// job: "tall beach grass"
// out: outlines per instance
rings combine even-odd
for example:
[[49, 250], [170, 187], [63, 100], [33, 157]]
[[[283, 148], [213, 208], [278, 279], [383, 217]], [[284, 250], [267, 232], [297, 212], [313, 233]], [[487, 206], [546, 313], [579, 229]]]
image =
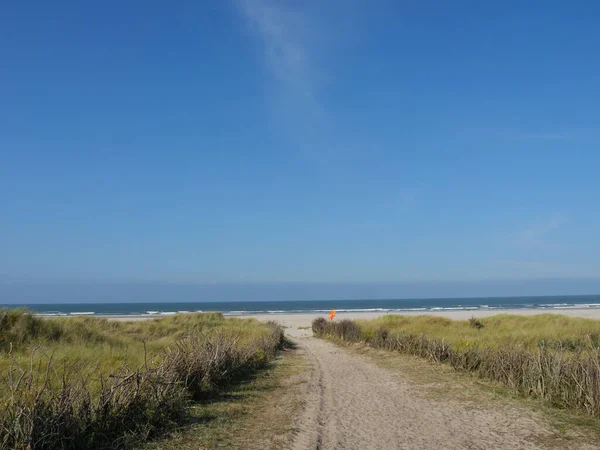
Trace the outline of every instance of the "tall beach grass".
[[138, 322], [119, 322], [87, 317], [73, 318], [41, 319], [24, 310], [6, 310], [0, 312], [0, 449], [69, 449], [126, 447], [132, 442], [151, 438], [185, 422], [190, 400], [203, 401], [253, 371], [264, 367], [275, 355], [283, 340], [282, 328], [274, 323], [265, 324], [251, 319], [226, 319], [219, 313], [181, 315]]

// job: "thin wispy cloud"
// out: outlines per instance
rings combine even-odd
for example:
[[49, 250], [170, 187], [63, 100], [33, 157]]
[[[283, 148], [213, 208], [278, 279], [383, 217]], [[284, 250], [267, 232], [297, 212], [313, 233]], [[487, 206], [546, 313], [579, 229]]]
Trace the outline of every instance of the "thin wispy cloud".
[[551, 234], [564, 225], [567, 221], [565, 218], [559, 215], [554, 215], [543, 221], [530, 224], [523, 229], [511, 235], [511, 241], [521, 246], [531, 248], [540, 248], [548, 246], [550, 243]]
[[277, 84], [280, 95], [290, 98], [295, 102], [302, 102], [304, 107], [312, 109], [312, 113], [322, 113], [322, 107], [319, 98], [319, 82], [321, 75], [314, 61], [313, 53], [319, 33], [316, 18], [308, 12], [299, 8], [303, 3], [290, 3], [265, 0], [239, 0], [238, 5], [241, 14], [247, 22], [250, 29], [260, 41], [264, 52], [264, 62], [272, 78]]
[[264, 80], [266, 99], [271, 108], [269, 120], [273, 121], [273, 135], [281, 141], [283, 151], [297, 152], [308, 161], [316, 172], [328, 177], [350, 178], [355, 176], [357, 154], [362, 155], [366, 152], [348, 137], [335, 114], [330, 114], [324, 90], [335, 78], [336, 66], [334, 62], [337, 54], [346, 46], [348, 38], [354, 39], [357, 27], [349, 28], [348, 23], [361, 16], [357, 11], [357, 2], [353, 0], [324, 2], [309, 0], [300, 2], [276, 0], [235, 0], [240, 15], [247, 24], [250, 37], [259, 48], [261, 55], [259, 63], [266, 69]]
[[[327, 97], [324, 93], [327, 86], [337, 76], [343, 77], [349, 74], [336, 73], [335, 57], [354, 42], [361, 33], [361, 10], [367, 5], [354, 0], [323, 2], [308, 0], [300, 2], [280, 0], [235, 0], [240, 15], [247, 24], [250, 37], [259, 48], [262, 56], [260, 64], [264, 64], [266, 92], [271, 97], [275, 136], [283, 140], [282, 148], [297, 152], [310, 163], [313, 169], [329, 179], [344, 180], [356, 180], [357, 176], [364, 177], [367, 163], [372, 160], [372, 139], [358, 141], [333, 111], [328, 108]], [[389, 199], [392, 208], [404, 210], [415, 202], [416, 194], [414, 189], [404, 189], [397, 194], [390, 188]], [[382, 202], [375, 193], [372, 203]], [[350, 187], [348, 196], [354, 188]]]

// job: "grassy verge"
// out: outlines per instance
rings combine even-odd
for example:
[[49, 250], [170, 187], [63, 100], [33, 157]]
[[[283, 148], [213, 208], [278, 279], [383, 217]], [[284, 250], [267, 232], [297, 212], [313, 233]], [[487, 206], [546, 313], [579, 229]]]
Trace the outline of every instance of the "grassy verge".
[[481, 319], [459, 320], [427, 315], [418, 316], [387, 315], [371, 320], [362, 320], [356, 321], [364, 335], [371, 338], [384, 329], [390, 334], [409, 334], [418, 335], [423, 334], [430, 338], [443, 340], [454, 345], [464, 346], [475, 345], [496, 348], [510, 346], [526, 346], [531, 348], [543, 345], [554, 348], [569, 350], [576, 350], [582, 348], [596, 347], [600, 345], [600, 320], [562, 316], [555, 314], [543, 314], [528, 316], [502, 314]]
[[301, 404], [302, 385], [306, 382], [305, 378], [307, 363], [306, 359], [295, 350], [288, 347], [272, 362], [268, 368], [245, 380], [237, 386], [224, 392], [209, 403], [192, 405], [192, 421], [163, 439], [137, 447], [138, 450], [162, 450], [232, 448], [277, 450], [285, 447], [294, 429], [294, 421]]
[[44, 319], [38, 318], [25, 311], [0, 311], [0, 368], [3, 378], [0, 388], [0, 449], [38, 449], [125, 448], [136, 442], [153, 438], [190, 420], [190, 401], [206, 402], [269, 364], [283, 342], [283, 331], [277, 324], [264, 324], [254, 320], [226, 319], [220, 314], [192, 314], [139, 322], [115, 322], [92, 318]]
[[555, 407], [581, 412], [596, 418], [600, 418], [600, 352], [597, 341], [600, 330], [600, 321], [543, 315], [530, 317], [505, 315], [478, 320], [458, 321], [428, 316], [389, 316], [369, 321], [350, 321], [328, 322], [322, 318], [313, 321], [313, 331], [318, 336], [332, 337], [348, 342], [361, 342], [374, 348], [418, 356], [437, 363], [446, 363], [458, 370], [470, 372], [482, 378], [499, 383], [521, 394], [540, 399]]

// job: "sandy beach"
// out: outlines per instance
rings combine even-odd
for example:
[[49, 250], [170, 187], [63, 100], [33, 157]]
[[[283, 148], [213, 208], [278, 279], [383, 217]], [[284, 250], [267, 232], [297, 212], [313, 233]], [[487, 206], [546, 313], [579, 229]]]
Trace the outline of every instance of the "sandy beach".
[[[554, 314], [595, 319], [600, 319], [600, 308], [584, 308], [558, 309], [494, 309], [439, 311], [391, 313], [387, 312], [344, 312], [336, 314], [336, 319], [371, 319], [392, 314], [412, 315], [429, 315], [446, 317], [456, 320], [463, 320], [472, 317], [482, 318], [500, 314], [534, 315], [543, 314]], [[254, 318], [261, 321], [275, 321], [286, 327], [286, 333], [293, 337], [299, 337], [313, 335], [310, 328], [313, 320], [318, 317], [327, 317], [327, 314], [307, 313], [296, 313], [292, 314], [268, 314], [246, 315], [230, 315], [226, 317], [233, 317]], [[117, 316], [101, 316], [94, 317], [105, 317], [111, 320], [128, 321], [157, 319], [163, 316], [133, 316], [129, 315]]]

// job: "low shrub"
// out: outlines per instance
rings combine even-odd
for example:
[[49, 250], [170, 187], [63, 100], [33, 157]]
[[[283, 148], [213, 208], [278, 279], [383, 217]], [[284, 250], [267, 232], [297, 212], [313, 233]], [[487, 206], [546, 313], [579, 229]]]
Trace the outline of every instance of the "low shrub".
[[336, 336], [345, 341], [355, 341], [361, 338], [361, 332], [359, 326], [351, 320], [345, 319], [340, 321], [332, 322], [331, 325], [334, 331], [333, 332]]
[[484, 327], [483, 323], [481, 321], [474, 317], [471, 317], [469, 320], [469, 325], [473, 328], [480, 329]]
[[314, 334], [314, 335], [318, 336], [322, 335], [326, 328], [328, 323], [326, 319], [322, 317], [321, 317], [314, 319], [312, 323], [312, 330]]

